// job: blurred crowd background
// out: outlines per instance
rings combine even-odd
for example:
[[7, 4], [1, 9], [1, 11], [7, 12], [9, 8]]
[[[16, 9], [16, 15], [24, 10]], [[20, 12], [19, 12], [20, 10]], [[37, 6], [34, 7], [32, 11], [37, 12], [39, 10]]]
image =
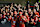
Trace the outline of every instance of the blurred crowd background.
[[0, 0], [0, 6], [3, 4], [14, 3], [19, 3], [23, 5], [24, 5], [28, 2], [26, 1], [29, 1], [30, 4], [33, 4], [37, 2], [38, 1], [40, 2], [40, 0], [5, 0]]
[[[10, 23], [10, 27], [40, 27], [40, 0], [15, 0], [11, 1], [13, 0], [8, 1], [6, 0], [1, 0], [0, 3], [0, 24], [5, 24]], [[6, 25], [6, 27], [7, 27], [7, 26]]]

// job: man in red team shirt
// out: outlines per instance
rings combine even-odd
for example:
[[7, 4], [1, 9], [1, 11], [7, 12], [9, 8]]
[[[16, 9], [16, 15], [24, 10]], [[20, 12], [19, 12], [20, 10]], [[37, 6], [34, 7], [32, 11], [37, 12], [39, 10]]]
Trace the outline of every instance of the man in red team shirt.
[[17, 13], [17, 11], [14, 11], [14, 15], [13, 17], [13, 12], [11, 12], [11, 16], [10, 17], [8, 20], [9, 22], [11, 19], [11, 25], [12, 23], [11, 27], [15, 27], [16, 26], [16, 22], [17, 18], [16, 19]]
[[20, 17], [19, 19], [20, 21], [19, 27], [25, 27], [24, 21], [25, 22], [27, 22], [27, 20], [26, 16], [22, 15], [24, 13], [20, 12], [19, 11]]
[[28, 27], [29, 22], [30, 20], [29, 21], [29, 17], [28, 13], [25, 13], [26, 19], [27, 17], [27, 22], [25, 22], [25, 27]]

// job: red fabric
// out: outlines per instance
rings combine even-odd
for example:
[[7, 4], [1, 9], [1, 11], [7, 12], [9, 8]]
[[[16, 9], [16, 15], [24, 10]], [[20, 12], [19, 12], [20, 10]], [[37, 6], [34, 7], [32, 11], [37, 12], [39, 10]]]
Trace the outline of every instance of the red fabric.
[[17, 17], [19, 17], [18, 15]]
[[14, 14], [17, 14], [16, 10], [15, 12], [14, 10]]
[[1, 20], [1, 16], [0, 18]]
[[15, 27], [15, 25], [11, 25], [11, 27]]
[[29, 22], [29, 19], [30, 21], [29, 16], [26, 16]]
[[11, 17], [12, 18], [8, 18], [8, 22], [9, 21], [13, 18]]
[[6, 14], [7, 16], [7, 13]]
[[[20, 17], [20, 21], [25, 22], [27, 22], [27, 20], [23, 15], [21, 16]], [[22, 18], [23, 16], [23, 20]], [[21, 19], [22, 19], [22, 20], [21, 21]]]
[[19, 14], [24, 14], [21, 12], [19, 12]]
[[19, 22], [19, 16], [17, 16], [18, 18], [17, 19], [18, 24]]
[[27, 20], [23, 15], [24, 20], [25, 18], [24, 22], [27, 22]]
[[29, 6], [32, 7], [36, 7], [34, 6]]
[[19, 27], [25, 27], [25, 24], [20, 24]]
[[0, 20], [2, 17], [1, 15]]
[[39, 23], [40, 21], [40, 20], [38, 21]]
[[39, 16], [39, 13], [37, 12], [34, 14]]
[[35, 26], [35, 21], [34, 24]]
[[40, 15], [39, 16], [40, 18]]
[[35, 21], [39, 19], [35, 17], [34, 19]]
[[31, 14], [30, 11], [29, 14]]

